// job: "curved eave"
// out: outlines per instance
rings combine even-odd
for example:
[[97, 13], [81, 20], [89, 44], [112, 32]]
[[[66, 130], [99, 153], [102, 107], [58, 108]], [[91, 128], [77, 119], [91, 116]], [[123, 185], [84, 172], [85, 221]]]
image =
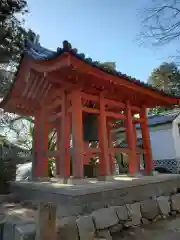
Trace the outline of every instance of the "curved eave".
[[85, 54], [79, 54], [76, 49], [66, 48], [59, 49], [55, 52], [51, 51], [47, 49], [43, 48], [39, 45], [35, 45], [31, 44], [32, 45], [26, 46], [25, 50], [21, 57], [20, 63], [16, 75], [14, 76], [14, 80], [8, 93], [5, 97], [0, 104], [0, 108], [6, 108], [7, 103], [11, 100], [12, 93], [14, 88], [15, 88], [17, 76], [21, 69], [23, 60], [30, 59], [32, 64], [43, 67], [46, 66], [53, 66], [58, 67], [58, 65], [62, 60], [63, 56], [67, 60], [69, 56], [73, 59], [79, 60], [77, 62], [85, 64], [84, 66], [88, 66], [92, 71], [96, 71], [98, 73], [103, 73], [108, 79], [112, 78], [116, 79], [120, 81], [127, 81], [127, 84], [129, 84], [143, 90], [144, 89], [146, 93], [145, 94], [149, 92], [153, 92], [155, 97], [160, 97], [166, 102], [170, 105], [180, 105], [180, 98], [169, 94], [155, 88], [148, 84], [126, 75], [103, 66], [103, 65], [93, 61], [89, 58], [85, 58]]
[[31, 64], [31, 57], [27, 52], [23, 52], [20, 59], [19, 65], [17, 69], [16, 74], [15, 74], [10, 88], [8, 92], [1, 102], [0, 103], [0, 108], [1, 108], [8, 112], [16, 113], [22, 115], [27, 115], [31, 116], [31, 114], [27, 114], [27, 110], [29, 106], [23, 106], [23, 108], [16, 106], [19, 105], [15, 103], [16, 101], [16, 96], [14, 100], [14, 93], [16, 92], [17, 86], [17, 84], [22, 80], [17, 76], [21, 74], [21, 70], [28, 65]]
[[93, 67], [113, 76], [119, 77], [131, 82], [137, 85], [147, 89], [148, 88], [165, 96], [174, 98], [179, 99], [180, 99], [180, 97], [167, 93], [162, 90], [160, 90], [147, 83], [141, 81], [137, 79], [122, 73], [115, 70], [110, 69], [106, 67], [102, 64], [97, 61], [94, 61], [90, 58], [86, 58], [84, 53], [78, 53], [78, 50], [74, 48], [74, 49], [71, 48], [71, 44], [67, 41], [63, 41], [63, 48], [57, 48], [57, 51], [52, 51], [48, 49], [43, 47], [39, 44], [34, 44], [30, 42], [27, 42], [25, 50], [28, 54], [30, 56], [39, 64], [49, 63], [47, 62], [54, 64], [54, 61], [58, 61], [56, 60], [64, 53], [69, 53], [73, 56]]
[[[167, 93], [162, 90], [155, 88], [151, 85], [140, 81], [127, 75], [117, 71], [108, 68], [96, 61], [94, 61], [90, 58], [86, 58], [84, 53], [78, 53], [77, 49], [73, 49], [69, 47], [63, 48], [58, 48], [56, 52], [47, 49], [42, 47], [39, 45], [35, 45], [31, 43], [31, 47], [30, 47], [25, 51], [27, 52], [29, 56], [31, 56], [35, 63], [39, 65], [55, 65], [59, 60], [63, 53], [68, 53], [72, 56], [87, 64], [93, 68], [94, 68], [103, 72], [111, 76], [118, 77], [138, 86], [143, 89], [149, 90], [156, 93], [157, 95], [160, 94], [160, 95], [165, 97], [167, 101], [169, 99], [170, 103], [175, 105], [180, 103], [180, 97]], [[65, 41], [67, 46], [71, 45], [67, 42]]]

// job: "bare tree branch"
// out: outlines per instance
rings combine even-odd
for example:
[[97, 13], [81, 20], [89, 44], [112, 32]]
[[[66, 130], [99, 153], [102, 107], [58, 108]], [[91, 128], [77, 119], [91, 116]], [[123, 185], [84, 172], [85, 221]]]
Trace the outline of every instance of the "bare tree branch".
[[155, 1], [151, 0], [150, 3], [149, 7], [146, 8], [144, 12], [144, 16], [141, 20], [141, 30], [139, 35], [138, 38], [140, 40], [141, 44], [145, 44], [150, 43], [153, 45], [161, 46], [180, 39], [180, 1], [178, 0], [157, 0]]

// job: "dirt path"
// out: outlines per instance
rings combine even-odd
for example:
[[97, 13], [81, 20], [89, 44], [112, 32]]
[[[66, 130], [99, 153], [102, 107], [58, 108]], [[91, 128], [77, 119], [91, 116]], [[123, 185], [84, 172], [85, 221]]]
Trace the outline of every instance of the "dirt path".
[[125, 231], [117, 236], [115, 236], [114, 235], [113, 240], [179, 240], [180, 238], [180, 216], [179, 216], [176, 218], [170, 219], [162, 221], [159, 221], [155, 223], [139, 228], [135, 228], [130, 230]]

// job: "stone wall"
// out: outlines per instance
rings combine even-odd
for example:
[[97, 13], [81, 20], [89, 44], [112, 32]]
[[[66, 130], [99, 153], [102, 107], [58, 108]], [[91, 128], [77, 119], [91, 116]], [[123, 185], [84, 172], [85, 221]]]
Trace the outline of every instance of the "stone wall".
[[[174, 189], [174, 192], [169, 195], [165, 195], [157, 197], [153, 196], [149, 198], [142, 201], [138, 201], [133, 203], [120, 205], [116, 206], [104, 207], [100, 209], [93, 211], [87, 215], [80, 215], [64, 217], [60, 216], [58, 212], [57, 213], [56, 226], [58, 239], [65, 240], [83, 240], [104, 239], [111, 240], [113, 234], [122, 231], [127, 228], [138, 227], [144, 224], [150, 224], [156, 221], [167, 218], [172, 215], [180, 214], [180, 194], [177, 189]], [[31, 218], [26, 219], [21, 217], [7, 216], [5, 220], [0, 222], [0, 227], [1, 233], [3, 237], [2, 240], [10, 239], [15, 240], [24, 240], [22, 239], [35, 240], [35, 231], [36, 227], [35, 220]], [[59, 212], [63, 211], [59, 208]]]
[[[97, 210], [86, 216], [74, 217], [67, 217], [60, 219], [57, 227], [59, 239], [69, 239], [91, 240], [97, 238], [103, 238], [108, 240], [112, 239], [112, 234], [118, 232], [122, 231], [125, 229], [133, 227], [138, 227], [143, 224], [150, 224], [161, 219], [165, 219], [171, 215], [175, 215], [180, 213], [180, 193], [176, 193], [170, 196], [162, 196], [155, 198], [150, 198], [143, 201], [137, 202], [131, 204], [127, 204], [119, 206], [113, 206], [106, 208], [102, 208]], [[72, 237], [71, 233], [73, 229], [73, 235], [77, 237]]]
[[[21, 182], [11, 183], [11, 191], [16, 194], [20, 201], [28, 200], [33, 205], [37, 203], [45, 204], [50, 203], [54, 206], [57, 206], [56, 214], [53, 218], [56, 222], [56, 226], [58, 239], [65, 240], [77, 239], [77, 240], [101, 238], [102, 239], [111, 239], [111, 235], [116, 232], [122, 231], [127, 228], [139, 226], [142, 224], [148, 224], [161, 218], [165, 218], [172, 214], [180, 213], [180, 194], [178, 193], [180, 188], [180, 175], [158, 175], [156, 176], [144, 177], [127, 181], [98, 182], [94, 184], [68, 185], [63, 185], [59, 182], [55, 183], [51, 182]], [[22, 220], [13, 222], [8, 220], [5, 221], [3, 235], [11, 232], [12, 237], [7, 239], [18, 240], [26, 239], [30, 240], [34, 239], [35, 231], [35, 219], [28, 219], [22, 223]], [[13, 227], [13, 231], [5, 230]], [[7, 238], [2, 239], [6, 240]]]
[[180, 175], [165, 175], [161, 175], [146, 177], [139, 179], [131, 181], [122, 181], [108, 182], [104, 183], [102, 182], [94, 184], [79, 185], [73, 186], [67, 186], [59, 184], [46, 182], [35, 183], [31, 182], [16, 182], [11, 185], [11, 191], [17, 194], [20, 200], [20, 201], [29, 200], [32, 202], [51, 202], [56, 205], [60, 205], [62, 210], [62, 216], [75, 215], [89, 214], [93, 211], [102, 208], [106, 208], [112, 206], [117, 206], [126, 204], [130, 204], [135, 202], [139, 202], [152, 197], [165, 196], [169, 196], [175, 189], [180, 188]]

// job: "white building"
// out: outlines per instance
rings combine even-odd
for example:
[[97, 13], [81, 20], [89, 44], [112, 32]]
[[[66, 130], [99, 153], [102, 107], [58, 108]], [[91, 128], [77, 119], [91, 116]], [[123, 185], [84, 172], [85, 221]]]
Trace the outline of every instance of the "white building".
[[[150, 131], [150, 136], [152, 149], [152, 153], [154, 164], [154, 168], [159, 171], [166, 170], [175, 173], [180, 173], [180, 110], [174, 110], [160, 115], [155, 115], [148, 118], [149, 127]], [[117, 131], [118, 141], [121, 147], [126, 147], [127, 146], [125, 138], [125, 134], [123, 130], [120, 129]], [[141, 135], [141, 131], [139, 125], [137, 125], [137, 147], [143, 148], [142, 140]], [[141, 154], [141, 165], [143, 165], [143, 154]], [[122, 157], [127, 160], [127, 156]]]

